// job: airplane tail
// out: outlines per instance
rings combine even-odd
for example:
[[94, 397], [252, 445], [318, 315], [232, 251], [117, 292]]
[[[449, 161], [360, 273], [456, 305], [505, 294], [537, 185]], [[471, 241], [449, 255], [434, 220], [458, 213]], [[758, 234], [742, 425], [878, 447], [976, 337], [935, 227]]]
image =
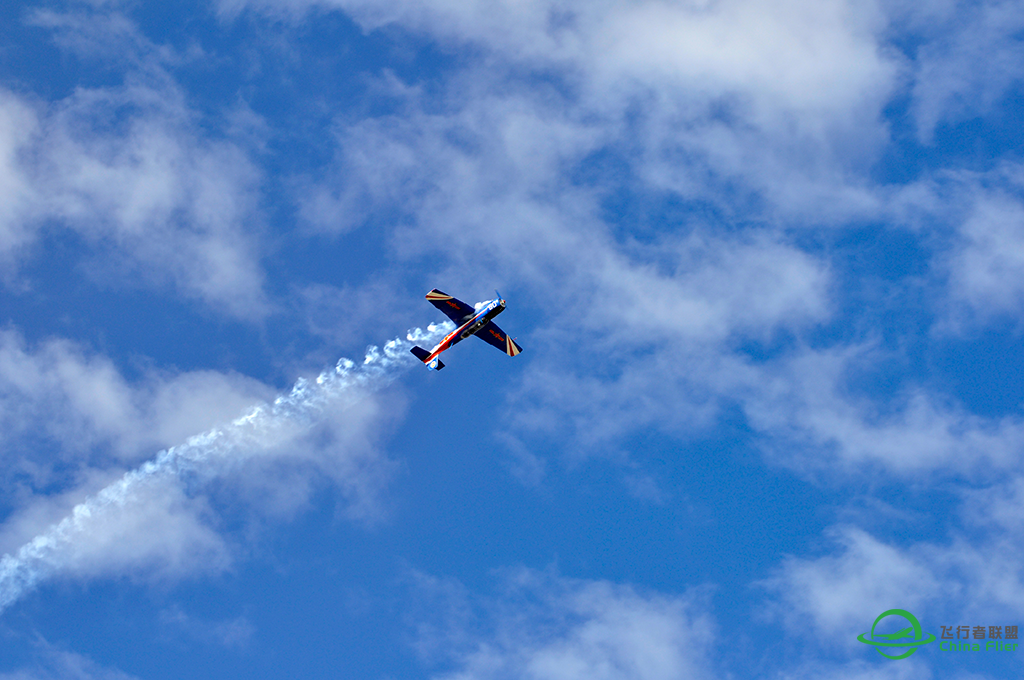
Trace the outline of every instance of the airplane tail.
[[440, 370], [446, 366], [437, 358], [427, 363], [427, 359], [430, 357], [430, 352], [418, 346], [414, 346], [410, 350], [418, 359], [427, 364], [427, 367], [432, 370]]

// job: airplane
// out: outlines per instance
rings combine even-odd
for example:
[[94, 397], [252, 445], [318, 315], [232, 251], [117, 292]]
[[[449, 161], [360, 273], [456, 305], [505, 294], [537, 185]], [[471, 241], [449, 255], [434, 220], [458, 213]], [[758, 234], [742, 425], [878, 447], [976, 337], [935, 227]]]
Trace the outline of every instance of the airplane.
[[496, 290], [497, 298], [482, 305], [478, 310], [471, 306], [437, 289], [433, 289], [426, 296], [427, 300], [451, 319], [458, 326], [430, 351], [417, 346], [410, 349], [412, 353], [432, 370], [441, 370], [445, 365], [438, 357], [443, 352], [469, 336], [474, 335], [509, 355], [515, 357], [523, 349], [491, 320], [505, 309], [506, 303]]

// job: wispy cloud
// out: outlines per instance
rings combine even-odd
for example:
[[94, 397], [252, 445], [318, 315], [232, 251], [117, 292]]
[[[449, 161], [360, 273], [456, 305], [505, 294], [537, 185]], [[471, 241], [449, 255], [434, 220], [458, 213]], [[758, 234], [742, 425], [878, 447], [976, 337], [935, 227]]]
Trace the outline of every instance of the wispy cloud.
[[952, 125], [989, 114], [1012, 87], [1024, 81], [1024, 46], [1018, 37], [1024, 25], [1024, 12], [1017, 3], [998, 1], [963, 3], [938, 3], [927, 8], [906, 3], [907, 14], [901, 17], [911, 29], [926, 37], [915, 56], [916, 75], [913, 86], [913, 109], [921, 142], [931, 143], [938, 125]]
[[0, 674], [0, 680], [137, 680], [137, 677], [123, 672], [115, 668], [104, 666], [83, 655], [62, 648], [38, 637], [28, 645], [32, 649], [33, 665], [12, 672]]
[[162, 623], [197, 642], [209, 644], [217, 644], [233, 648], [244, 648], [249, 642], [255, 632], [255, 626], [244, 616], [221, 621], [208, 621], [197, 618], [188, 614], [180, 606], [174, 606], [162, 612], [160, 616]]
[[941, 593], [942, 583], [930, 568], [928, 560], [919, 555], [908, 554], [900, 548], [888, 545], [853, 527], [841, 527], [832, 531], [830, 538], [842, 547], [833, 553], [816, 559], [789, 558], [782, 563], [779, 575], [763, 584], [779, 594], [781, 602], [776, 611], [793, 630], [807, 630], [807, 618], [813, 621], [814, 631], [840, 640], [852, 649], [857, 642], [849, 631], [858, 630], [897, 602], [903, 607], [920, 610], [922, 603], [936, 598]]
[[1018, 415], [990, 418], [975, 416], [946, 397], [909, 382], [891, 401], [875, 395], [860, 394], [853, 388], [851, 376], [884, 361], [885, 353], [868, 345], [820, 351], [804, 350], [770, 368], [745, 367], [736, 373], [749, 392], [741, 400], [752, 425], [769, 437], [781, 437], [778, 460], [808, 471], [821, 471], [839, 462], [841, 466], [832, 473], [847, 475], [882, 469], [902, 476], [934, 471], [986, 478], [984, 470], [1016, 468], [1024, 447], [1024, 421]]
[[760, 583], [775, 596], [766, 602], [766, 612], [794, 630], [804, 629], [809, 618], [822, 634], [835, 638], [833, 643], [855, 648], [857, 644], [848, 632], [863, 627], [882, 611], [895, 606], [906, 607], [934, 621], [942, 617], [958, 620], [982, 615], [1016, 620], [1024, 611], [1024, 584], [1020, 577], [1024, 564], [1024, 554], [1013, 538], [1022, 504], [1020, 476], [1012, 475], [1006, 479], [961, 494], [961, 504], [946, 518], [947, 534], [939, 540], [910, 540], [902, 536], [884, 539], [856, 527], [843, 524], [827, 530], [828, 551], [816, 557], [786, 557], [772, 578]]
[[[55, 338], [30, 346], [16, 331], [2, 331], [0, 335], [0, 419], [7, 434], [3, 451], [5, 458], [13, 453], [12, 448], [19, 437], [38, 437], [44, 433], [58, 443], [64, 456], [72, 460], [99, 446], [108, 445], [114, 459], [134, 461], [143, 449], [167, 446], [193, 433], [235, 416], [251, 403], [270, 396], [272, 388], [238, 374], [198, 371], [180, 373], [148, 371], [139, 379], [130, 382], [110, 360], [68, 340]], [[59, 421], [52, 418], [54, 413], [63, 414]]]
[[31, 244], [43, 238], [61, 238], [60, 226], [73, 231], [99, 255], [92, 267], [107, 286], [121, 278], [148, 286], [168, 287], [175, 293], [205, 301], [217, 309], [245, 319], [261, 319], [270, 309], [263, 290], [259, 223], [256, 217], [261, 174], [244, 144], [224, 138], [215, 141], [201, 131], [198, 114], [189, 108], [185, 95], [166, 67], [182, 58], [147, 41], [127, 17], [107, 8], [82, 14], [41, 11], [30, 16], [36, 25], [54, 31], [61, 46], [84, 58], [102, 57], [124, 75], [121, 86], [79, 87], [63, 99], [46, 105], [4, 89], [0, 94], [0, 165], [6, 207], [0, 209], [0, 254], [10, 266], [32, 259]]
[[430, 602], [433, 612], [449, 612], [445, 621], [429, 617], [419, 620], [420, 648], [451, 669], [432, 676], [449, 680], [528, 678], [539, 680], [599, 678], [603, 680], [652, 680], [716, 678], [709, 656], [716, 637], [714, 624], [700, 594], [670, 595], [646, 592], [604, 581], [577, 580], [529, 570], [508, 573], [501, 596], [469, 600], [458, 585], [419, 575], [417, 596]]
[[[961, 195], [969, 207], [959, 229], [955, 248], [948, 256], [953, 318], [960, 323], [974, 321], [987, 322], [993, 317], [1017, 317], [1024, 301], [1024, 232], [1024, 170], [1018, 164], [1006, 164], [986, 176], [968, 177]], [[967, 309], [956, 309], [961, 305]]]

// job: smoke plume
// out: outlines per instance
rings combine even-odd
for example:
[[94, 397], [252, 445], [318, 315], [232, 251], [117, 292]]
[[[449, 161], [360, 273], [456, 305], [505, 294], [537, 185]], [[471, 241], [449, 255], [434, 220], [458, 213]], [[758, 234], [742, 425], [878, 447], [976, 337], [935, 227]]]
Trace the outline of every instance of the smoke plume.
[[230, 423], [190, 438], [182, 444], [160, 452], [154, 459], [125, 474], [122, 478], [76, 506], [68, 516], [23, 546], [14, 554], [0, 557], [0, 613], [45, 579], [72, 568], [81, 543], [88, 540], [91, 530], [121, 513], [129, 512], [143, 498], [148, 487], [171, 482], [192, 489], [234, 468], [259, 453], [284, 442], [315, 425], [327, 408], [359, 393], [380, 389], [396, 378], [404, 369], [417, 363], [409, 351], [412, 344], [421, 343], [429, 346], [453, 326], [447, 323], [410, 330], [405, 341], [396, 339], [386, 343], [382, 349], [371, 346], [361, 364], [342, 358], [333, 369], [326, 370], [313, 381], [300, 378], [289, 393], [278, 397], [272, 403], [257, 405], [250, 412]]

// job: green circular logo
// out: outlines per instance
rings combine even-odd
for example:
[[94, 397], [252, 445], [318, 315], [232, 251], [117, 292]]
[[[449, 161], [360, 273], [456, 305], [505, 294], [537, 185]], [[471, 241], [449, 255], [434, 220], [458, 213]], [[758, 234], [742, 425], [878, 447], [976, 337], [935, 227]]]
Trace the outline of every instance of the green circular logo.
[[[879, 615], [874, 622], [869, 633], [860, 634], [857, 639], [863, 643], [874, 646], [880, 655], [895, 660], [907, 658], [917, 651], [918, 647], [933, 642], [936, 638], [932, 633], [924, 633], [917, 618], [909, 612], [901, 609], [890, 609]], [[880, 621], [890, 616], [899, 616], [905, 619], [910, 625], [903, 628], [896, 633], [886, 634], [876, 634], [875, 630]], [[886, 647], [909, 648], [904, 653], [894, 656], [886, 653], [881, 649]]]

